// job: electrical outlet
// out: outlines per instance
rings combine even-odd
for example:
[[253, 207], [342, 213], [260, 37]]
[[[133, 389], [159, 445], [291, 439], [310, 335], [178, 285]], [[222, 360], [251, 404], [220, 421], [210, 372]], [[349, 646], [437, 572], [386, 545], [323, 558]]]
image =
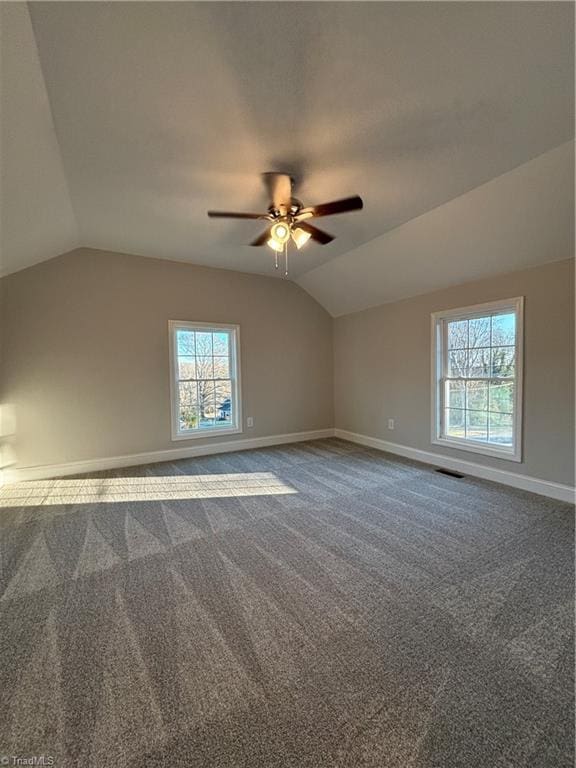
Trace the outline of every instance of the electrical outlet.
[[394, 430], [395, 426], [394, 420], [395, 419], [392, 418], [388, 419], [388, 429], [390, 430]]
[[252, 428], [254, 425], [254, 418], [252, 417], [247, 417], [246, 422], [248, 428]]

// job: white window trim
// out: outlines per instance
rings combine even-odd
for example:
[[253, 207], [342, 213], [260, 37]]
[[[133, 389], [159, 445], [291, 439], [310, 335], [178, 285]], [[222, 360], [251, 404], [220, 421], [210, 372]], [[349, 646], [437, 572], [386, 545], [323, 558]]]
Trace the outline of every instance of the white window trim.
[[[243, 432], [241, 385], [240, 336], [240, 326], [233, 324], [224, 324], [200, 322], [169, 320], [170, 386], [171, 410], [171, 441], [190, 440], [205, 438], [213, 438], [223, 435], [238, 434]], [[178, 358], [176, 346], [176, 329], [194, 330], [199, 328], [219, 329], [231, 331], [231, 341], [230, 370], [233, 412], [235, 416], [235, 422], [231, 427], [184, 431], [179, 429], [179, 415], [177, 385], [178, 381]]]
[[[523, 391], [523, 368], [524, 346], [523, 338], [524, 314], [524, 297], [516, 297], [511, 299], [489, 302], [472, 306], [437, 312], [431, 315], [431, 443], [468, 452], [481, 454], [516, 462], [522, 462]], [[441, 419], [442, 397], [440, 391], [440, 382], [443, 376], [442, 367], [443, 353], [446, 343], [444, 330], [446, 326], [445, 320], [464, 319], [483, 313], [503, 310], [514, 311], [516, 315], [516, 337], [515, 341], [516, 351], [515, 396], [513, 420], [513, 448], [500, 448], [494, 445], [473, 444], [469, 441], [456, 438], [443, 437], [441, 433]]]

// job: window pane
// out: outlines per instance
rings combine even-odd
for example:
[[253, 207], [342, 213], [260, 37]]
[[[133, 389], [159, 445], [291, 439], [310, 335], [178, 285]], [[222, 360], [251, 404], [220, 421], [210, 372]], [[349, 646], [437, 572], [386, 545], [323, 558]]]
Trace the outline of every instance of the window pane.
[[194, 331], [177, 330], [177, 345], [178, 355], [195, 355], [195, 335]]
[[441, 428], [443, 437], [483, 445], [483, 451], [488, 446], [511, 448], [515, 446], [513, 424], [520, 415], [516, 413], [517, 381], [517, 362], [516, 335], [518, 330], [516, 312], [508, 308], [509, 302], [500, 302], [489, 309], [474, 315], [475, 309], [462, 310], [460, 317], [438, 314], [438, 328], [443, 330], [443, 336], [437, 333], [439, 362], [436, 372], [438, 380], [435, 403], [442, 413]]
[[215, 416], [216, 420], [215, 424], [217, 427], [228, 426], [232, 423], [233, 416], [232, 411], [232, 403], [231, 382], [216, 382], [215, 389], [216, 411]]
[[472, 411], [466, 411], [466, 438], [470, 440], [481, 441], [487, 441], [488, 437], [488, 420], [487, 413]]
[[448, 382], [447, 387], [447, 392], [446, 396], [447, 400], [446, 405], [450, 408], [459, 408], [463, 409], [465, 406], [465, 382]]
[[213, 329], [206, 326], [196, 327], [185, 325], [175, 328], [172, 342], [175, 346], [177, 368], [172, 373], [176, 412], [174, 416], [177, 423], [173, 426], [180, 433], [228, 429], [237, 426], [237, 408], [235, 382], [238, 373], [234, 364], [234, 353], [235, 335], [232, 329]]
[[466, 390], [467, 398], [466, 407], [471, 410], [484, 411], [488, 410], [488, 384], [484, 382], [470, 381], [466, 383]]
[[511, 345], [515, 344], [515, 313], [507, 313], [509, 314], [494, 315], [492, 318], [492, 346]]
[[476, 378], [483, 377], [490, 377], [490, 350], [488, 347], [483, 349], [475, 349], [469, 351], [469, 359], [468, 376]]
[[213, 381], [198, 381], [198, 404], [199, 410], [200, 428], [214, 427], [215, 413], [215, 386]]
[[489, 411], [512, 414], [514, 403], [514, 382], [504, 382], [502, 383], [492, 382], [490, 385], [490, 400]]
[[179, 379], [194, 379], [195, 377], [196, 366], [195, 365], [195, 358], [188, 356], [178, 356]]
[[212, 332], [204, 332], [196, 331], [196, 356], [212, 356], [213, 352], [212, 337]]
[[230, 378], [229, 361], [228, 357], [213, 357], [214, 373], [214, 378]]
[[213, 354], [216, 356], [229, 356], [229, 334], [226, 332], [213, 332]]
[[497, 377], [503, 377], [514, 376], [515, 370], [515, 351], [514, 347], [494, 347], [492, 350], [492, 376]]
[[448, 322], [448, 349], [462, 349], [468, 347], [468, 320], [461, 320], [459, 321], [454, 321]]
[[467, 351], [463, 350], [459, 350], [457, 351], [450, 351], [448, 354], [448, 377], [465, 377], [467, 374]]
[[198, 428], [197, 386], [195, 382], [185, 382], [179, 384], [179, 425], [181, 430], [187, 430]]
[[445, 426], [446, 434], [451, 437], [464, 438], [465, 436], [465, 410], [451, 409], [447, 408], [445, 411]]
[[513, 445], [513, 425], [512, 416], [504, 414], [491, 412], [489, 415], [489, 428], [490, 442], [507, 446]]
[[196, 358], [196, 370], [198, 379], [213, 379], [214, 375], [213, 366], [213, 357], [206, 357], [202, 356]]
[[490, 341], [491, 335], [491, 320], [490, 316], [485, 317], [470, 319], [469, 324], [469, 347], [472, 348], [489, 347], [491, 343]]

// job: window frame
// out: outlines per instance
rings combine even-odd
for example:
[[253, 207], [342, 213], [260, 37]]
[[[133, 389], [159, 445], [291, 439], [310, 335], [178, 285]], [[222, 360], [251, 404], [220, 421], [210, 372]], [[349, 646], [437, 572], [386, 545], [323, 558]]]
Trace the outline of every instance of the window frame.
[[[520, 463], [522, 459], [523, 403], [524, 316], [524, 296], [496, 301], [431, 313], [431, 417], [431, 440], [433, 444]], [[512, 436], [512, 447], [499, 447], [493, 444], [477, 442], [462, 438], [448, 437], [443, 435], [444, 393], [443, 383], [446, 377], [447, 353], [447, 329], [448, 321], [469, 319], [494, 314], [501, 314], [514, 312], [516, 317], [515, 330], [515, 349], [514, 404]], [[487, 377], [487, 382], [498, 378], [491, 378]]]
[[[171, 407], [171, 441], [192, 440], [202, 438], [211, 438], [226, 435], [243, 433], [241, 385], [240, 336], [240, 326], [236, 324], [226, 324], [188, 321], [169, 320], [170, 393]], [[230, 332], [230, 371], [232, 412], [235, 416], [234, 423], [228, 427], [216, 427], [193, 430], [181, 430], [179, 416], [179, 398], [178, 389], [179, 379], [177, 344], [177, 330], [209, 330], [224, 330]]]

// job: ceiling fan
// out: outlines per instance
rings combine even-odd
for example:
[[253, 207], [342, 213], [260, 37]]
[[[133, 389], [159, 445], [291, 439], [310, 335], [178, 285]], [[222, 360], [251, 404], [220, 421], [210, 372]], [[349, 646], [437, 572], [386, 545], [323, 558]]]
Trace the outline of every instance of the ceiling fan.
[[358, 195], [331, 202], [305, 208], [303, 203], [292, 195], [293, 179], [286, 173], [271, 172], [263, 174], [271, 199], [267, 213], [248, 213], [220, 211], [208, 211], [208, 217], [263, 220], [271, 222], [266, 230], [249, 244], [253, 246], [261, 246], [266, 244], [277, 253], [283, 251], [287, 254], [288, 243], [291, 238], [299, 250], [310, 239], [323, 245], [335, 240], [333, 236], [309, 223], [310, 219], [363, 209], [363, 201]]

